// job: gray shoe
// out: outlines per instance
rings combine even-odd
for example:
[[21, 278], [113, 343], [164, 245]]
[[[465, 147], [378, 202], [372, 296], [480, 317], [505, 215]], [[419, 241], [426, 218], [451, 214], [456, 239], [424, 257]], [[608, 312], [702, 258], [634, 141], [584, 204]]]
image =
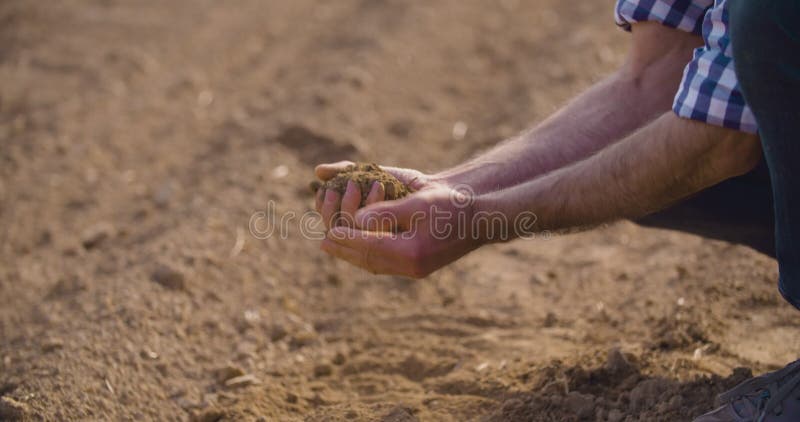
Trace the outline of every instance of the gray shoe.
[[694, 422], [800, 422], [800, 359], [780, 370], [747, 380], [743, 382], [731, 390], [718, 396], [717, 401], [721, 407], [694, 420]]

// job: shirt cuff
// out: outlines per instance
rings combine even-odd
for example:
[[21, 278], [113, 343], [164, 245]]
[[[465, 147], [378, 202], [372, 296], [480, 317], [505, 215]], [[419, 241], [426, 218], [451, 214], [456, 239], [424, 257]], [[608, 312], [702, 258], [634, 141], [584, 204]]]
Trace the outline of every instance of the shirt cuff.
[[751, 110], [746, 103], [740, 89], [731, 58], [718, 51], [700, 48], [695, 51], [694, 59], [686, 66], [680, 88], [674, 99], [673, 110], [678, 116], [732, 129], [755, 134], [758, 129], [755, 117]]

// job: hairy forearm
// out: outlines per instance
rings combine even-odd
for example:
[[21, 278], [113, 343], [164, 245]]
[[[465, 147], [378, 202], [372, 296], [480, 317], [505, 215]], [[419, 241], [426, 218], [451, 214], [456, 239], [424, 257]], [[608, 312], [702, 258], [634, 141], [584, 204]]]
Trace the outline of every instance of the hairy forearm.
[[656, 101], [656, 95], [638, 97], [631, 88], [631, 82], [619, 71], [572, 101], [565, 107], [536, 127], [495, 147], [491, 150], [454, 168], [441, 173], [435, 176], [452, 182], [468, 185], [477, 192], [485, 192], [511, 186], [584, 158], [639, 127], [669, 107], [664, 100]]
[[585, 159], [536, 179], [507, 189], [478, 196], [475, 207], [478, 211], [503, 213], [511, 223], [523, 212], [533, 212], [537, 217], [534, 230], [558, 230], [590, 226], [622, 218], [634, 218], [656, 211], [692, 194], [728, 178], [745, 172], [757, 163], [760, 156], [760, 149], [757, 137], [680, 118], [669, 112], [630, 136]]
[[463, 164], [434, 176], [452, 184], [466, 184], [478, 193], [509, 187], [526, 181], [585, 158], [643, 126], [670, 109], [676, 88], [679, 84], [685, 64], [690, 59], [692, 48], [702, 41], [696, 36], [648, 22], [634, 25], [634, 40], [627, 60], [620, 69], [573, 100], [563, 108], [536, 127]]

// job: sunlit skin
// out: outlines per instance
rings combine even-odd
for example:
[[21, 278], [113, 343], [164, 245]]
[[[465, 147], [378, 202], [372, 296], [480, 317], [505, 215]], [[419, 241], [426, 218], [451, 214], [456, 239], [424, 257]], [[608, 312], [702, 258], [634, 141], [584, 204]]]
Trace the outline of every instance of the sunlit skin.
[[[496, 233], [499, 227], [471, 226], [476, 236], [438, 238], [431, 233], [430, 207], [457, 213], [501, 213], [509, 223], [526, 211], [537, 214], [534, 230], [554, 231], [591, 226], [623, 218], [636, 218], [664, 208], [688, 196], [731, 177], [746, 173], [757, 164], [762, 154], [757, 136], [681, 118], [670, 110], [673, 97], [693, 49], [703, 43], [700, 37], [654, 23], [633, 24], [633, 42], [626, 61], [617, 71], [582, 94], [532, 130], [454, 168], [430, 175], [409, 169], [383, 167], [417, 192], [399, 200], [385, 201], [379, 185], [375, 185], [364, 208], [358, 209], [360, 193], [352, 183], [343, 195], [331, 190], [318, 192], [316, 206], [330, 231], [320, 247], [327, 253], [377, 274], [393, 274], [422, 278], [483, 245], [499, 240], [488, 233]], [[475, 194], [468, 208], [456, 207], [451, 200], [456, 186], [467, 185]], [[317, 166], [316, 177], [325, 181], [351, 163], [341, 162]], [[415, 236], [401, 236], [411, 229]], [[390, 215], [391, 219], [376, 217]]]

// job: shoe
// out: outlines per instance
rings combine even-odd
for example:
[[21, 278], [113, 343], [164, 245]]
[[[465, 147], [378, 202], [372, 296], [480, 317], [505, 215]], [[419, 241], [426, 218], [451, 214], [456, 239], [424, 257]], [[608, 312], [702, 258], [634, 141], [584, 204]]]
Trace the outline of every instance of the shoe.
[[747, 380], [743, 382], [731, 390], [718, 396], [717, 403], [720, 407], [713, 411], [694, 419], [694, 422], [800, 422], [800, 359], [780, 370]]

